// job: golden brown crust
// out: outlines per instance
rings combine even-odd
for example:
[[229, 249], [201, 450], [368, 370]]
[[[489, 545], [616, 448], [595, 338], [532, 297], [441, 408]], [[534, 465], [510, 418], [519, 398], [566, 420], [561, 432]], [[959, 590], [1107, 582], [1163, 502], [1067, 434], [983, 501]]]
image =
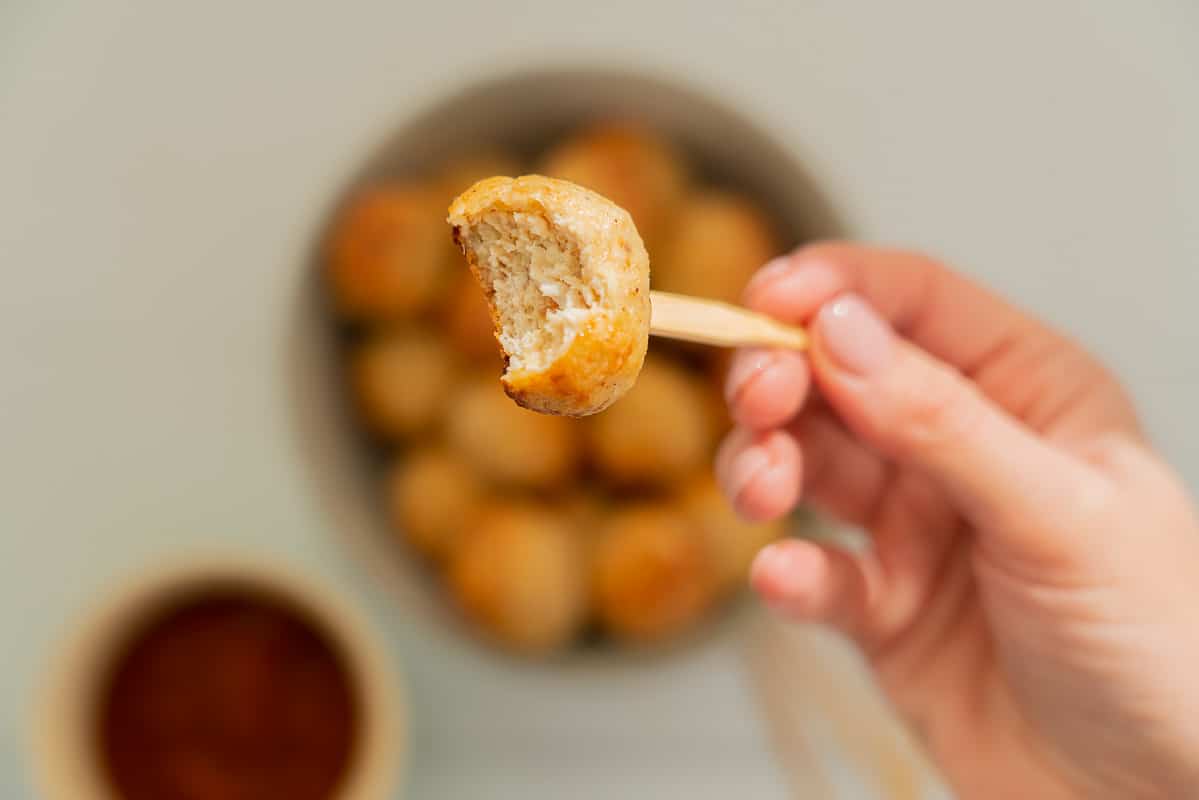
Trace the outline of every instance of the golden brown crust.
[[667, 506], [650, 504], [627, 507], [609, 519], [595, 544], [591, 566], [592, 599], [599, 622], [611, 634], [621, 639], [646, 643], [663, 639], [680, 632], [700, 620], [714, 596], [714, 574], [702, 541], [684, 514]]
[[668, 141], [642, 126], [632, 123], [606, 123], [583, 130], [560, 143], [547, 154], [539, 166], [544, 174], [572, 182], [597, 192], [629, 211], [649, 249], [656, 254], [656, 247], [668, 227], [674, 212], [684, 196], [688, 182], [687, 169], [679, 154]]
[[442, 418], [445, 408], [444, 399], [458, 377], [459, 367], [450, 348], [430, 332], [421, 328], [390, 326], [376, 329], [366, 338], [355, 345], [350, 357], [349, 376], [359, 414], [368, 428], [382, 439], [395, 441], [414, 436], [436, 425]]
[[627, 321], [623, 327], [610, 314], [594, 315], [573, 341], [567, 351], [545, 370], [537, 372], [528, 371], [506, 372], [501, 379], [506, 393], [521, 406], [540, 412], [576, 417], [597, 413], [607, 408], [627, 391], [635, 381], [647, 350], [647, 336], [637, 336]]
[[507, 369], [502, 380], [506, 392], [521, 406], [540, 412], [568, 416], [585, 416], [605, 409], [633, 386], [647, 351], [650, 316], [648, 255], [628, 213], [599, 195], [564, 181], [532, 175], [518, 178], [495, 177], [480, 181], [454, 200], [448, 211], [454, 239], [467, 257], [471, 270], [486, 294], [497, 336], [500, 332], [500, 318], [491, 288], [484, 280], [475, 255], [465, 242], [465, 231], [485, 213], [497, 211], [541, 214], [551, 226], [577, 242], [584, 272], [602, 282], [606, 290], [603, 305], [591, 313], [565, 351], [544, 370]]
[[[470, 359], [492, 365], [501, 365], [502, 358], [493, 330], [493, 323], [489, 306], [475, 279], [467, 269], [463, 269], [448, 293], [440, 318], [450, 340], [459, 351]], [[462, 254], [455, 248], [454, 258], [462, 261]]]
[[736, 303], [752, 275], [771, 258], [783, 252], [768, 216], [747, 198], [729, 192], [709, 191], [695, 194], [681, 203], [669, 233], [662, 245], [655, 253], [655, 289]]
[[494, 382], [494, 377], [482, 375], [464, 382], [450, 399], [447, 410], [447, 434], [450, 445], [480, 474], [497, 484], [538, 489], [550, 489], [567, 482], [574, 476], [582, 453], [578, 427], [568, 420], [537, 414], [517, 407], [507, 400]]
[[484, 501], [487, 491], [482, 482], [465, 460], [444, 446], [427, 446], [411, 452], [391, 465], [385, 482], [387, 509], [394, 528], [418, 553], [437, 563], [444, 561], [466, 529], [472, 516]]
[[726, 594], [744, 587], [748, 579], [752, 562], [761, 549], [786, 535], [786, 526], [783, 519], [760, 523], [746, 521], [738, 515], [720, 489], [713, 475], [705, 472], [692, 479], [677, 499], [678, 506], [691, 520], [708, 551], [720, 594]]
[[477, 513], [471, 528], [452, 553], [447, 572], [448, 585], [463, 614], [494, 641], [515, 651], [532, 654], [546, 653], [569, 645], [583, 623], [586, 610], [583, 549], [580, 541], [571, 532], [569, 519], [556, 510], [529, 505], [500, 502]]
[[328, 241], [328, 280], [339, 314], [352, 320], [385, 320], [404, 316], [424, 309], [435, 300], [448, 264], [438, 230], [436, 196], [421, 185], [376, 186], [363, 191], [342, 212]]
[[586, 432], [592, 460], [598, 472], [616, 484], [660, 486], [678, 481], [702, 467], [710, 456], [717, 436], [715, 427], [710, 419], [710, 400], [700, 379], [672, 363], [652, 356], [645, 361], [637, 384], [618, 405], [589, 421]]

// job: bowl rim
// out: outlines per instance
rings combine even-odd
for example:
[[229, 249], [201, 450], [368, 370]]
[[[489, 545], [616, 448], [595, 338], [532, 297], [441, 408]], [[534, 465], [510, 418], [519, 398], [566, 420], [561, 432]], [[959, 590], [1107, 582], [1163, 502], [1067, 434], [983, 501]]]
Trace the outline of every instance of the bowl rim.
[[[312, 375], [338, 376], [343, 362], [344, 338], [328, 304], [322, 280], [324, 247], [338, 212], [356, 190], [379, 181], [403, 177], [428, 177], [428, 156], [453, 157], [454, 147], [433, 136], [459, 110], [482, 98], [493, 105], [509, 94], [533, 91], [546, 95], [564, 86], [608, 86], [604, 103], [576, 114], [582, 103], [567, 112], [574, 128], [604, 118], [623, 118], [610, 112], [609, 104], [626, 101], [625, 108], [640, 108], [644, 123], [675, 139], [679, 130], [649, 116], [655, 98], [667, 97], [731, 136], [718, 157], [727, 168], [735, 163], [734, 152], [748, 142], [761, 146], [755, 157], [779, 174], [774, 207], [769, 210], [788, 235], [804, 241], [842, 234], [846, 229], [846, 217], [829, 199], [801, 153], [751, 109], [686, 76], [647, 66], [566, 60], [516, 65], [506, 64], [461, 75], [417, 99], [383, 126], [339, 177], [312, 221], [293, 318], [289, 381], [300, 401], [293, 405], [291, 415], [307, 477], [332, 537], [391, 603], [411, 611], [414, 622], [428, 633], [462, 639], [495, 656], [504, 654], [485, 645], [441, 602], [433, 577], [390, 529], [379, 494], [376, 458], [355, 421], [352, 399], [339, 379], [322, 380], [314, 393]], [[737, 602], [706, 619], [695, 634], [652, 648], [603, 647], [622, 660], [643, 661], [647, 655], [670, 656], [695, 647], [737, 612]], [[552, 660], [557, 664], [594, 660], [595, 651], [574, 648]], [[629, 87], [641, 87], [643, 96], [629, 99], [621, 93]], [[534, 126], [533, 138], [547, 138], [545, 121]], [[488, 124], [511, 131], [516, 123], [488, 119]], [[543, 110], [552, 104], [540, 95], [531, 106]], [[759, 195], [748, 176], [739, 188]], [[501, 146], [503, 141], [492, 138], [475, 144]], [[555, 105], [553, 123], [562, 118]]]
[[271, 557], [229, 552], [207, 552], [147, 564], [109, 582], [109, 588], [79, 612], [50, 652], [32, 703], [29, 733], [33, 779], [39, 795], [49, 800], [77, 800], [81, 798], [116, 798], [98, 760], [92, 726], [101, 677], [133, 630], [154, 613], [190, 595], [216, 586], [237, 587], [278, 598], [304, 615], [327, 636], [345, 660], [351, 683], [359, 697], [360, 715], [358, 737], [349, 765], [332, 800], [366, 800], [399, 795], [407, 762], [406, 693], [397, 664], [363, 610], [329, 582], [305, 570]]

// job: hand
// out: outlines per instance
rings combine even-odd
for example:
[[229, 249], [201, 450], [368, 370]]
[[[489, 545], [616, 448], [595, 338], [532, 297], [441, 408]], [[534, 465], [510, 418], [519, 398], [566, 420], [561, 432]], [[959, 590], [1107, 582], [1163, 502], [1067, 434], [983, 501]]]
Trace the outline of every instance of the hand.
[[870, 533], [872, 546], [860, 554], [801, 540], [784, 541], [762, 551], [754, 565], [752, 583], [768, 604], [794, 619], [838, 626], [860, 646], [883, 688], [962, 798], [1192, 798], [1199, 789], [1199, 529], [1192, 503], [1173, 473], [1147, 449], [1128, 399], [1110, 375], [1075, 344], [962, 277], [920, 256], [844, 245], [822, 245], [771, 262], [745, 292], [748, 306], [811, 329], [811, 353], [739, 352], [729, 373], [727, 396], [737, 426], [717, 456], [717, 475], [740, 513], [755, 520], [777, 517], [804, 501]]

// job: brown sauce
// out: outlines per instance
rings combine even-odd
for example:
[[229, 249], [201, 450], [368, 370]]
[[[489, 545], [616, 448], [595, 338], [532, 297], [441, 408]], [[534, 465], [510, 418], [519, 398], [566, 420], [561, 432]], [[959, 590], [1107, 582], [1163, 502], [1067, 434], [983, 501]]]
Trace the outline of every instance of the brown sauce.
[[135, 633], [116, 660], [100, 696], [98, 743], [110, 782], [121, 800], [328, 800], [338, 788], [355, 746], [359, 709], [347, 667], [324, 633], [293, 608], [252, 590], [231, 588], [209, 591], [172, 606]]

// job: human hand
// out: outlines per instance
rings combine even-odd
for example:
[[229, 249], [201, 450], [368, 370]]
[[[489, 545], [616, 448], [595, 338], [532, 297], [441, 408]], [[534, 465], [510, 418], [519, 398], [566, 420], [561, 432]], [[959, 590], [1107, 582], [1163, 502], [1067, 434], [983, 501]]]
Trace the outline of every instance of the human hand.
[[1191, 500], [1175, 476], [1146, 447], [1129, 401], [1114, 379], [1078, 346], [964, 278], [921, 256], [845, 245], [821, 245], [781, 258], [764, 268], [746, 290], [746, 305], [784, 320], [809, 325], [813, 343], [809, 354], [751, 351], [736, 355], [726, 391], [737, 426], [717, 455], [717, 476], [740, 513], [755, 520], [778, 517], [803, 500], [870, 533], [872, 546], [862, 554], [802, 540], [783, 541], [761, 551], [751, 581], [767, 603], [792, 619], [834, 624], [858, 643], [886, 694], [916, 733], [962, 798], [1191, 797], [1199, 788], [1199, 526]]

